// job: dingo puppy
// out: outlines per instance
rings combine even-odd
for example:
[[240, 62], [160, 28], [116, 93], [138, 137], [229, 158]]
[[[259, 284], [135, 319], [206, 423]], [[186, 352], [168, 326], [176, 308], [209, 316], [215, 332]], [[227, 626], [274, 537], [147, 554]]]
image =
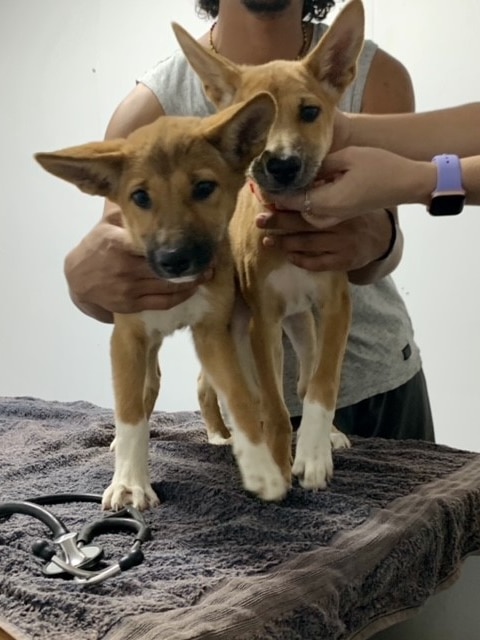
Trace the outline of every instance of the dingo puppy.
[[[306, 488], [324, 488], [333, 473], [331, 446], [349, 446], [348, 439], [332, 426], [343, 358], [350, 325], [351, 309], [348, 280], [345, 273], [312, 273], [292, 265], [279, 250], [262, 246], [264, 233], [255, 226], [255, 217], [265, 208], [260, 202], [262, 192], [270, 199], [280, 192], [307, 189], [314, 181], [331, 144], [335, 109], [348, 85], [353, 81], [364, 38], [364, 12], [361, 0], [352, 0], [341, 12], [315, 48], [301, 61], [275, 61], [259, 66], [238, 65], [203, 47], [178, 25], [173, 25], [177, 39], [189, 62], [201, 79], [207, 96], [220, 109], [250, 97], [260, 90], [272, 93], [277, 104], [277, 117], [271, 129], [265, 149], [253, 162], [249, 172], [257, 197], [247, 185], [242, 189], [231, 224], [231, 243], [242, 296], [251, 316], [236, 323], [250, 334], [254, 366], [249, 365], [244, 344], [241, 349], [251, 386], [260, 402], [264, 436], [284, 479], [281, 498], [290, 485], [292, 471]], [[291, 426], [282, 391], [282, 327], [290, 338], [300, 363], [298, 391], [303, 400], [303, 414], [298, 433], [293, 469], [291, 465]], [[202, 412], [220, 433], [221, 418], [213, 400], [214, 392], [205, 380], [200, 384]]]
[[103, 494], [103, 508], [116, 510], [129, 503], [140, 509], [157, 505], [158, 499], [151, 486], [148, 467], [148, 422], [159, 391], [160, 379], [157, 356], [163, 338], [178, 329], [190, 326], [197, 353], [204, 372], [226, 404], [234, 422], [237, 441], [238, 462], [246, 488], [267, 499], [277, 496], [283, 483], [281, 474], [268, 451], [262, 451], [260, 420], [238, 362], [234, 343], [229, 329], [235, 292], [233, 267], [228, 230], [239, 190], [245, 182], [245, 172], [252, 160], [262, 152], [275, 114], [275, 104], [270, 94], [264, 93], [207, 118], [161, 117], [153, 123], [137, 130], [125, 139], [86, 144], [52, 153], [39, 153], [34, 157], [47, 171], [74, 184], [87, 193], [106, 197], [120, 205], [124, 224], [137, 250], [145, 255], [152, 268], [160, 277], [174, 281], [193, 279], [214, 263], [214, 276], [188, 300], [168, 311], [150, 311], [127, 315], [115, 314], [111, 353], [115, 401], [115, 469], [112, 482]]

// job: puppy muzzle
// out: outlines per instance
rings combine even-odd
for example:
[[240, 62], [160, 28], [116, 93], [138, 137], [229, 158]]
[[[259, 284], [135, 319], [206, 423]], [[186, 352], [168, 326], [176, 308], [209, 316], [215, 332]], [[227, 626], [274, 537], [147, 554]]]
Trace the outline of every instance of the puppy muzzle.
[[252, 164], [251, 171], [251, 175], [255, 182], [265, 191], [272, 192], [286, 192], [294, 191], [302, 187], [306, 180], [306, 174], [310, 174], [308, 167], [300, 155], [296, 154], [287, 155], [283, 154], [278, 154], [266, 151]]
[[159, 246], [151, 247], [147, 253], [147, 259], [150, 266], [157, 275], [161, 278], [176, 282], [194, 280], [209, 267], [214, 257], [214, 244], [210, 241], [188, 241], [181, 244], [173, 246]]

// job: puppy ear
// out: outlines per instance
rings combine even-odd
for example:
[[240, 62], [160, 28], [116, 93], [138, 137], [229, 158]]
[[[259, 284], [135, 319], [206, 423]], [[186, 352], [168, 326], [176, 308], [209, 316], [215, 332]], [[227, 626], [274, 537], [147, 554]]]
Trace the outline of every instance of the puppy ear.
[[103, 142], [90, 143], [50, 153], [38, 153], [33, 156], [45, 170], [62, 179], [72, 183], [87, 194], [103, 196], [114, 200], [117, 194], [119, 179], [126, 157], [122, 150], [123, 146], [123, 140], [115, 140]]
[[360, 0], [351, 0], [340, 13], [312, 52], [303, 61], [309, 72], [315, 76], [338, 101], [356, 75], [357, 61], [362, 49], [364, 40], [364, 24], [365, 20], [363, 4]]
[[195, 40], [186, 30], [176, 23], [171, 24], [178, 42], [185, 55], [186, 59], [202, 81], [205, 93], [210, 100], [217, 108], [221, 109], [233, 104], [235, 94], [240, 83], [240, 74], [237, 66], [222, 56], [209, 51]]
[[218, 114], [209, 117], [205, 122], [214, 121], [214, 125], [207, 128], [204, 134], [207, 140], [219, 150], [227, 162], [236, 169], [242, 171], [246, 170], [253, 159], [262, 153], [266, 144], [270, 128], [276, 116], [276, 104], [271, 94], [263, 91], [247, 101], [223, 110]]

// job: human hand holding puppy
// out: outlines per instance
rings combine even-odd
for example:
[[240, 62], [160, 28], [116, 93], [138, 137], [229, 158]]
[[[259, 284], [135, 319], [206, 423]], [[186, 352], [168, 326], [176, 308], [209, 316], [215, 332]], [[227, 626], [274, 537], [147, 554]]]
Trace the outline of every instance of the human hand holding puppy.
[[211, 278], [211, 270], [206, 271], [199, 279], [191, 282], [175, 283], [165, 280], [154, 274], [143, 256], [134, 251], [126, 231], [121, 225], [120, 216], [110, 211], [102, 219], [67, 256], [65, 262], [65, 272], [73, 301], [85, 314], [107, 323], [113, 322], [113, 313], [136, 313], [146, 310], [167, 310], [186, 300], [194, 294], [200, 284]]
[[[312, 271], [343, 271], [352, 272], [362, 269], [385, 254], [391, 241], [392, 229], [388, 216], [382, 210], [353, 218], [319, 230], [308, 217], [296, 214], [291, 211], [278, 209], [266, 211], [257, 217], [257, 225], [267, 231], [263, 243], [265, 247], [278, 247], [288, 255], [289, 261], [299, 267]], [[297, 209], [295, 200], [291, 209]]]
[[436, 167], [430, 162], [414, 161], [385, 150], [377, 148], [350, 146], [327, 155], [322, 165], [322, 178], [306, 192], [279, 198], [274, 203], [280, 209], [299, 211], [304, 219], [318, 229], [326, 229], [378, 209], [391, 208], [402, 203], [428, 203], [436, 182]]
[[437, 169], [431, 158], [446, 153], [459, 155], [463, 186], [468, 204], [480, 204], [480, 148], [477, 137], [471, 134], [480, 125], [480, 102], [441, 110], [419, 113], [399, 113], [386, 115], [346, 114], [337, 111], [334, 136], [331, 152], [324, 160], [320, 180], [305, 193], [279, 198], [274, 202], [277, 208], [301, 212], [303, 217], [318, 229], [324, 229], [372, 210], [410, 203], [429, 204], [437, 181]]

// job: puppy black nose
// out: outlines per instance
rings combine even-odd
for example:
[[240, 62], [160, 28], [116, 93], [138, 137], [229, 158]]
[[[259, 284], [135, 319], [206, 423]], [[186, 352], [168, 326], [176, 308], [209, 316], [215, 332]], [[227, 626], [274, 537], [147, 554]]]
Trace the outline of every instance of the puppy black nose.
[[198, 275], [208, 267], [213, 257], [213, 246], [209, 243], [193, 242], [174, 247], [160, 247], [153, 249], [148, 252], [148, 261], [153, 270], [161, 277], [167, 279], [172, 279]]
[[266, 169], [268, 173], [272, 175], [276, 182], [282, 185], [287, 185], [294, 181], [301, 168], [301, 162], [299, 156], [291, 156], [284, 158], [273, 156], [266, 161]]

